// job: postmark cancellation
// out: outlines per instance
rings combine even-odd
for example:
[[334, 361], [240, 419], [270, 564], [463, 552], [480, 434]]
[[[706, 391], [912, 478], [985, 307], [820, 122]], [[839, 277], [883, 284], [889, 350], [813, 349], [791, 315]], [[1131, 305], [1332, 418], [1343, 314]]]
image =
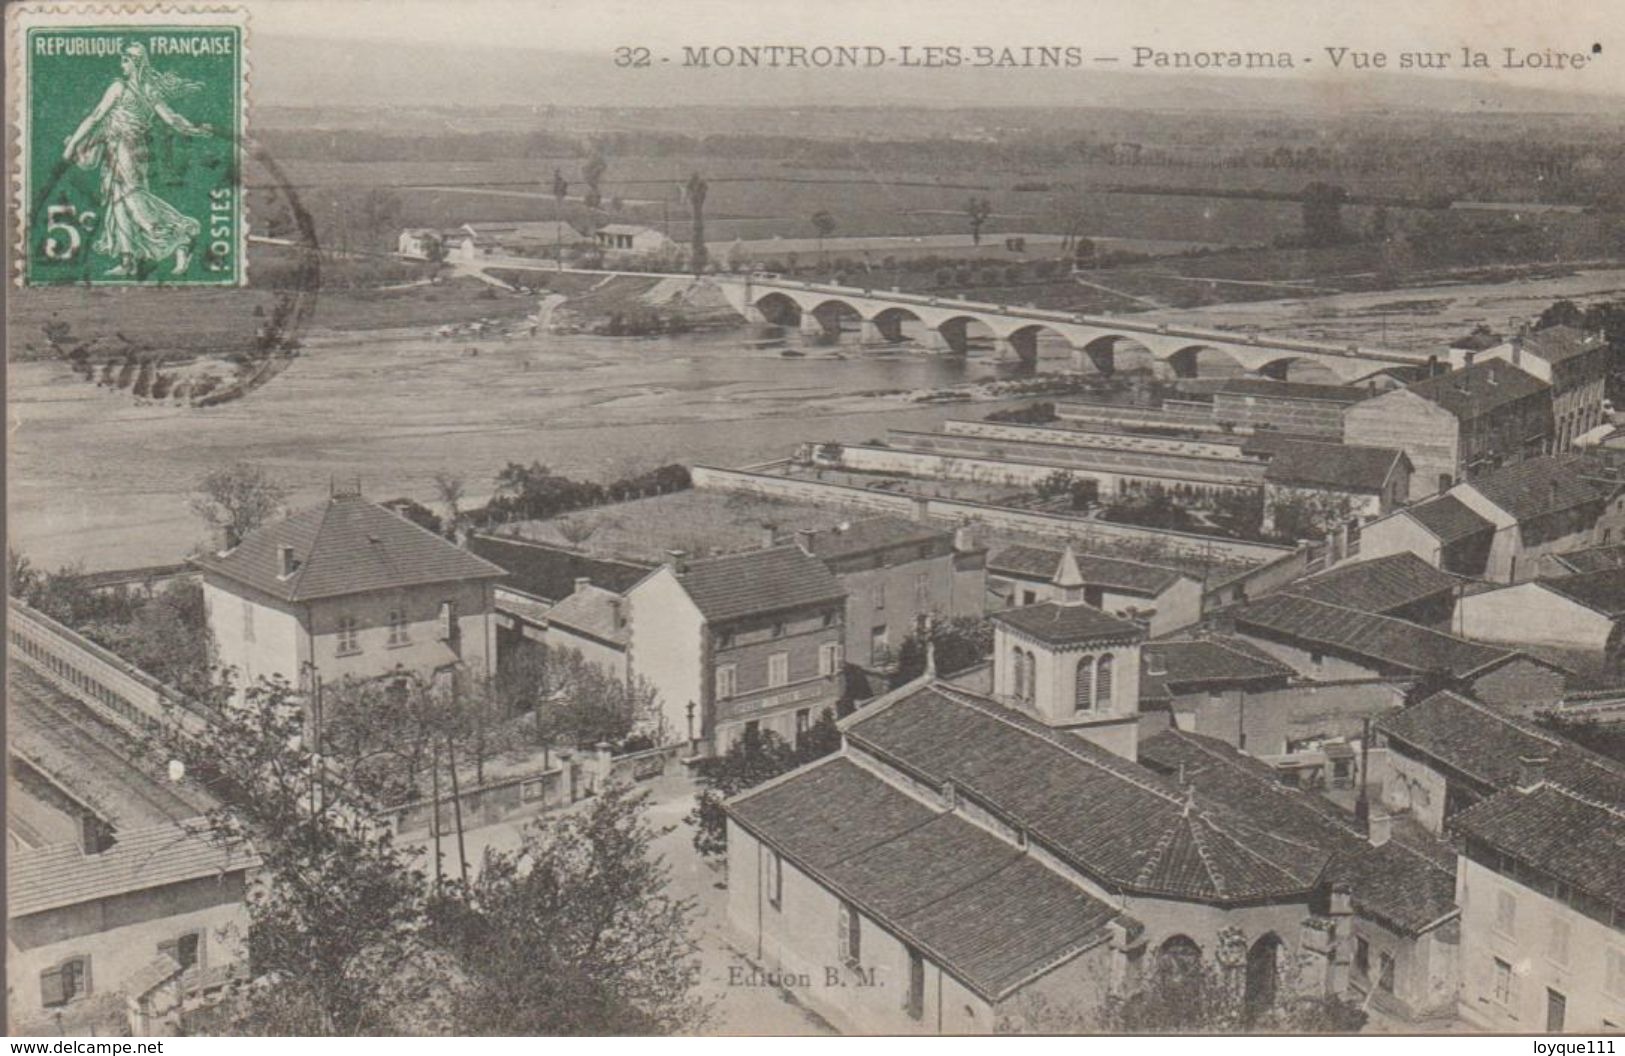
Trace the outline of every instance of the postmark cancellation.
[[12, 190], [18, 283], [29, 285], [146, 285], [229, 286], [246, 282], [247, 219], [243, 197], [242, 162], [248, 91], [248, 11], [234, 6], [24, 3], [10, 9], [11, 131], [17, 178]]

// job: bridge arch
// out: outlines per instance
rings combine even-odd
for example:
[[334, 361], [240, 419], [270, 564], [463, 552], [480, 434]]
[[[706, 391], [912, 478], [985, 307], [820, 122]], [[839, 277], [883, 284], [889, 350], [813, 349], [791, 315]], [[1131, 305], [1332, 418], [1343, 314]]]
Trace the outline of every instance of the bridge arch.
[[866, 320], [873, 332], [870, 339], [893, 343], [898, 343], [908, 339], [904, 329], [904, 322], [926, 325], [920, 314], [908, 306], [891, 306], [882, 309]]
[[1256, 369], [1259, 374], [1282, 381], [1313, 384], [1342, 385], [1344, 378], [1336, 371], [1327, 366], [1319, 358], [1297, 355], [1285, 355], [1260, 364]]
[[1082, 371], [1088, 363], [1098, 372], [1108, 376], [1139, 371], [1152, 372], [1157, 360], [1153, 351], [1141, 341], [1125, 334], [1109, 333], [1092, 338], [1074, 351], [1073, 358], [1074, 369]]
[[839, 298], [826, 298], [808, 308], [804, 307], [801, 322], [803, 333], [816, 337], [821, 336], [838, 342], [849, 319], [854, 321], [860, 329], [864, 318], [861, 311], [850, 302]]
[[999, 336], [995, 327], [983, 317], [971, 314], [957, 314], [944, 319], [935, 326], [935, 331], [940, 335], [942, 343], [948, 351], [961, 355], [967, 354], [974, 340], [979, 346], [996, 344]]
[[1002, 339], [999, 358], [1004, 359], [1012, 356], [1026, 364], [1033, 365], [1037, 363], [1040, 351], [1040, 338], [1049, 334], [1052, 344], [1056, 339], [1065, 346], [1068, 353], [1075, 351], [1070, 339], [1061, 330], [1043, 323], [1032, 323], [1009, 331]]
[[761, 314], [765, 322], [774, 325], [788, 327], [800, 325], [804, 314], [801, 304], [785, 293], [773, 291], [765, 294], [756, 300], [754, 306]]
[[1176, 376], [1182, 378], [1217, 377], [1229, 377], [1246, 373], [1248, 368], [1233, 354], [1221, 346], [1210, 344], [1194, 343], [1181, 348], [1166, 357], [1166, 361]]

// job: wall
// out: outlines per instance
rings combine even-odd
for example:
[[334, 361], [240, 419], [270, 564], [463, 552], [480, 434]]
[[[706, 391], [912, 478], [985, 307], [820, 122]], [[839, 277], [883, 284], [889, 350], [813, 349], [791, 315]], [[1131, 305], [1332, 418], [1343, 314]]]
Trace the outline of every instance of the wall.
[[915, 516], [922, 506], [927, 517], [946, 526], [977, 525], [993, 531], [1009, 531], [1073, 544], [1082, 549], [1109, 553], [1114, 544], [1160, 549], [1168, 554], [1217, 562], [1251, 563], [1272, 560], [1292, 552], [1288, 547], [1077, 518], [1043, 512], [1013, 509], [956, 499], [923, 499], [813, 480], [787, 478], [766, 473], [695, 466], [690, 469], [695, 488], [800, 500]]
[[1348, 404], [1332, 401], [1288, 398], [1276, 396], [1228, 393], [1214, 392], [1212, 416], [1215, 422], [1229, 423], [1239, 427], [1237, 431], [1252, 432], [1261, 426], [1294, 435], [1320, 436], [1342, 440], [1344, 428], [1344, 412]]
[[1447, 778], [1425, 762], [1407, 755], [1390, 745], [1385, 757], [1381, 782], [1383, 803], [1391, 813], [1407, 815], [1428, 831], [1437, 835], [1444, 831], [1448, 786]]
[[300, 686], [301, 666], [310, 656], [302, 606], [286, 603], [254, 589], [209, 573], [204, 576], [204, 604], [220, 667], [235, 671], [235, 684], [240, 691], [262, 678], [281, 677], [294, 687]]
[[[706, 646], [710, 656], [709, 692], [716, 693], [715, 671], [726, 663], [734, 666], [736, 693], [732, 698], [714, 700], [712, 733], [717, 753], [724, 752], [744, 732], [746, 723], [754, 721], [793, 742], [797, 712], [806, 710], [809, 724], [840, 697], [842, 665], [839, 650], [845, 641], [845, 602], [765, 617], [754, 617], [707, 627]], [[779, 654], [786, 655], [787, 681], [777, 686], [770, 684], [770, 658]], [[828, 644], [838, 647], [832, 672], [820, 672], [820, 653]]]
[[[1201, 692], [1175, 697], [1173, 712], [1191, 717], [1180, 728], [1226, 741], [1259, 756], [1287, 755], [1289, 742], [1321, 737], [1358, 741], [1363, 733], [1363, 720], [1398, 709], [1403, 705], [1404, 691], [1402, 684], [1386, 680], [1377, 681], [1299, 685], [1260, 690], [1229, 689], [1215, 693]], [[1244, 745], [1237, 739], [1245, 733]]]
[[1317, 682], [1337, 682], [1341, 681], [1364, 682], [1375, 679], [1382, 674], [1373, 667], [1327, 652], [1315, 653], [1306, 647], [1277, 639], [1272, 631], [1267, 638], [1265, 633], [1247, 628], [1237, 628], [1236, 635], [1291, 667], [1302, 677]]
[[201, 930], [200, 961], [205, 967], [238, 961], [247, 927], [244, 876], [240, 870], [219, 878], [206, 877], [29, 915], [8, 921], [8, 987], [15, 1020], [54, 1016], [60, 1010], [66, 1023], [73, 1021], [76, 1001], [58, 1010], [42, 1008], [39, 973], [73, 957], [90, 957], [90, 998], [119, 991], [128, 979], [158, 956], [158, 944], [189, 932]]
[[[330, 681], [342, 677], [368, 678], [402, 669], [426, 675], [461, 660], [473, 671], [494, 671], [495, 647], [494, 594], [490, 582], [477, 580], [444, 583], [309, 602], [308, 631], [314, 636], [313, 657], [323, 678]], [[439, 616], [443, 602], [452, 602], [457, 618], [460, 653], [440, 637]], [[345, 615], [357, 620], [359, 652], [347, 655], [339, 653], [338, 624]], [[407, 617], [405, 644], [389, 645], [389, 612], [401, 608]]]
[[[1404, 1018], [1435, 1017], [1452, 1013], [1458, 989], [1459, 922], [1450, 921], [1419, 937], [1402, 935], [1372, 919], [1356, 916], [1353, 920], [1350, 948], [1349, 984], [1352, 996], [1383, 1012]], [[1380, 986], [1382, 958], [1386, 954], [1394, 963], [1391, 993]], [[1361, 974], [1355, 952], [1362, 938], [1367, 945], [1368, 973]]]
[[627, 595], [630, 641], [629, 662], [632, 673], [648, 680], [660, 696], [667, 729], [674, 738], [690, 738], [688, 704], [695, 704], [692, 738], [705, 737], [713, 687], [706, 685], [707, 673], [703, 665], [703, 622], [699, 611], [669, 568], [662, 568], [639, 583]]
[[753, 961], [771, 972], [785, 973], [785, 988], [841, 1030], [856, 1033], [987, 1033], [994, 1028], [992, 1006], [926, 958], [923, 1014], [917, 1021], [903, 1008], [908, 986], [908, 957], [904, 943], [859, 911], [861, 964], [877, 985], [863, 985], [855, 973], [839, 961], [839, 899], [788, 860], [782, 863], [780, 909], [769, 904], [763, 880], [770, 851], [731, 818], [728, 823], [728, 922], [739, 948]]
[[894, 652], [917, 627], [919, 618], [927, 614], [956, 615], [956, 594], [961, 596], [973, 592], [956, 588], [958, 556], [950, 551], [925, 560], [893, 562], [878, 568], [838, 572], [836, 576], [848, 593], [846, 607], [846, 657], [848, 662], [867, 667], [875, 666], [876, 658], [871, 645], [873, 628], [884, 625], [887, 629], [887, 647]]
[[1614, 626], [1611, 619], [1532, 582], [1463, 596], [1457, 604], [1457, 633], [1478, 640], [1516, 645], [1531, 645], [1590, 649], [1600, 653], [1605, 649]]
[[[1625, 1022], [1625, 995], [1606, 992], [1609, 953], [1625, 958], [1625, 935], [1463, 855], [1458, 859], [1457, 902], [1462, 911], [1460, 1016], [1481, 1028], [1502, 1033], [1545, 1032], [1548, 986], [1566, 996], [1565, 1030], [1574, 1032], [1617, 1031]], [[1513, 994], [1504, 1002], [1496, 999], [1494, 959], [1498, 958], [1513, 966]], [[1498, 901], [1501, 892], [1511, 895], [1515, 909], [1511, 932], [1498, 927]], [[1558, 939], [1567, 930], [1566, 953]]]
[[545, 644], [551, 649], [572, 650], [580, 654], [584, 661], [618, 680], [627, 680], [629, 673], [629, 652], [627, 648], [600, 640], [557, 623], [548, 626], [545, 636]]
[[1347, 444], [1393, 448], [1406, 452], [1413, 466], [1408, 498], [1414, 502], [1441, 491], [1441, 478], [1447, 477], [1452, 484], [1459, 478], [1458, 459], [1458, 421], [1452, 414], [1432, 402], [1405, 390], [1396, 390], [1351, 406], [1344, 415], [1344, 439]]
[[[1097, 604], [1091, 587], [1090, 603], [1105, 612], [1120, 617], [1146, 620], [1148, 636], [1156, 638], [1200, 622], [1203, 590], [1201, 582], [1193, 577], [1183, 576], [1154, 598], [1099, 588]], [[1030, 592], [1034, 604], [1057, 599], [1061, 591], [1050, 581], [1001, 574], [988, 579], [989, 590], [996, 586], [1012, 592], [1010, 604], [995, 600], [992, 594], [987, 595], [988, 612], [1028, 603], [1025, 599]]]
[[1440, 567], [1441, 547], [1440, 540], [1408, 514], [1402, 512], [1364, 524], [1361, 534], [1361, 554], [1368, 559], [1409, 551], [1435, 567]]

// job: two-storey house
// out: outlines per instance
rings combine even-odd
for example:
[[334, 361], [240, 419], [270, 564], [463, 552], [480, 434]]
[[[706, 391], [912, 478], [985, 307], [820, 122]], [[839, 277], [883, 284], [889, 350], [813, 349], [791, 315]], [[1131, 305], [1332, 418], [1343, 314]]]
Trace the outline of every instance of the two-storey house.
[[191, 563], [202, 571], [208, 622], [221, 665], [234, 671], [239, 690], [262, 677], [279, 677], [300, 688], [348, 678], [369, 679], [403, 672], [429, 677], [456, 667], [487, 673], [495, 668], [494, 586], [505, 571], [355, 493], [336, 493], [325, 503], [254, 531], [229, 549], [195, 556]]
[[626, 592], [631, 672], [650, 681], [661, 698], [667, 737], [690, 740], [719, 754], [750, 731], [770, 731], [792, 741], [842, 697], [846, 592], [823, 562], [793, 544], [691, 561], [679, 553]]

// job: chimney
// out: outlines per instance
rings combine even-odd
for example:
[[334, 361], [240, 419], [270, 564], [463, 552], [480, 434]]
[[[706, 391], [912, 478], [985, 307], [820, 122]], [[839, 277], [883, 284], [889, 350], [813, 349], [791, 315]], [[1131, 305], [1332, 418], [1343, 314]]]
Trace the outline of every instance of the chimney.
[[962, 525], [955, 529], [953, 541], [953, 547], [956, 552], [967, 552], [976, 549], [974, 533], [968, 525]]
[[771, 524], [763, 524], [760, 528], [761, 535], [760, 536], [762, 549], [766, 549], [774, 547], [777, 542], [777, 536], [775, 526]]
[[1545, 767], [1548, 760], [1546, 756], [1520, 756], [1519, 761], [1518, 790], [1522, 792], [1529, 792], [1533, 791], [1545, 782]]
[[1389, 841], [1392, 827], [1391, 816], [1381, 804], [1371, 804], [1370, 813], [1367, 820], [1368, 840], [1373, 847], [1381, 847]]
[[1332, 916], [1347, 916], [1353, 914], [1352, 893], [1349, 885], [1342, 883], [1332, 884], [1330, 891], [1329, 910]]
[[87, 814], [80, 817], [81, 850], [87, 855], [98, 855], [110, 849], [115, 843], [111, 827], [100, 818]]
[[218, 553], [225, 553], [234, 549], [240, 541], [235, 530], [229, 525], [217, 526], [214, 532], [214, 538], [215, 548]]
[[1531, 326], [1527, 318], [1519, 316], [1509, 318], [1509, 328], [1512, 334], [1518, 336], [1523, 336], [1528, 334], [1531, 330]]
[[572, 594], [577, 594], [582, 593], [592, 585], [590, 577], [575, 577]]
[[623, 609], [623, 600], [619, 595], [611, 596], [610, 603], [610, 608], [613, 622], [613, 626], [617, 629], [623, 628], [625, 624], [625, 619]]
[[293, 547], [289, 545], [282, 545], [278, 547], [279, 559], [279, 574], [281, 578], [287, 578], [294, 574], [298, 567], [298, 563], [295, 558]]
[[818, 533], [816, 529], [803, 529], [795, 530], [795, 536], [796, 546], [809, 556], [814, 554], [814, 541]]
[[1476, 357], [1476, 350], [1469, 349], [1464, 352], [1463, 357], [1463, 370], [1470, 369], [1473, 367]]
[[1511, 363], [1516, 367], [1521, 367], [1523, 347], [1523, 334], [1517, 334], [1511, 338], [1510, 342], [1511, 354]]
[[687, 552], [680, 549], [667, 549], [666, 554], [665, 564], [678, 574], [684, 574], [687, 570]]

